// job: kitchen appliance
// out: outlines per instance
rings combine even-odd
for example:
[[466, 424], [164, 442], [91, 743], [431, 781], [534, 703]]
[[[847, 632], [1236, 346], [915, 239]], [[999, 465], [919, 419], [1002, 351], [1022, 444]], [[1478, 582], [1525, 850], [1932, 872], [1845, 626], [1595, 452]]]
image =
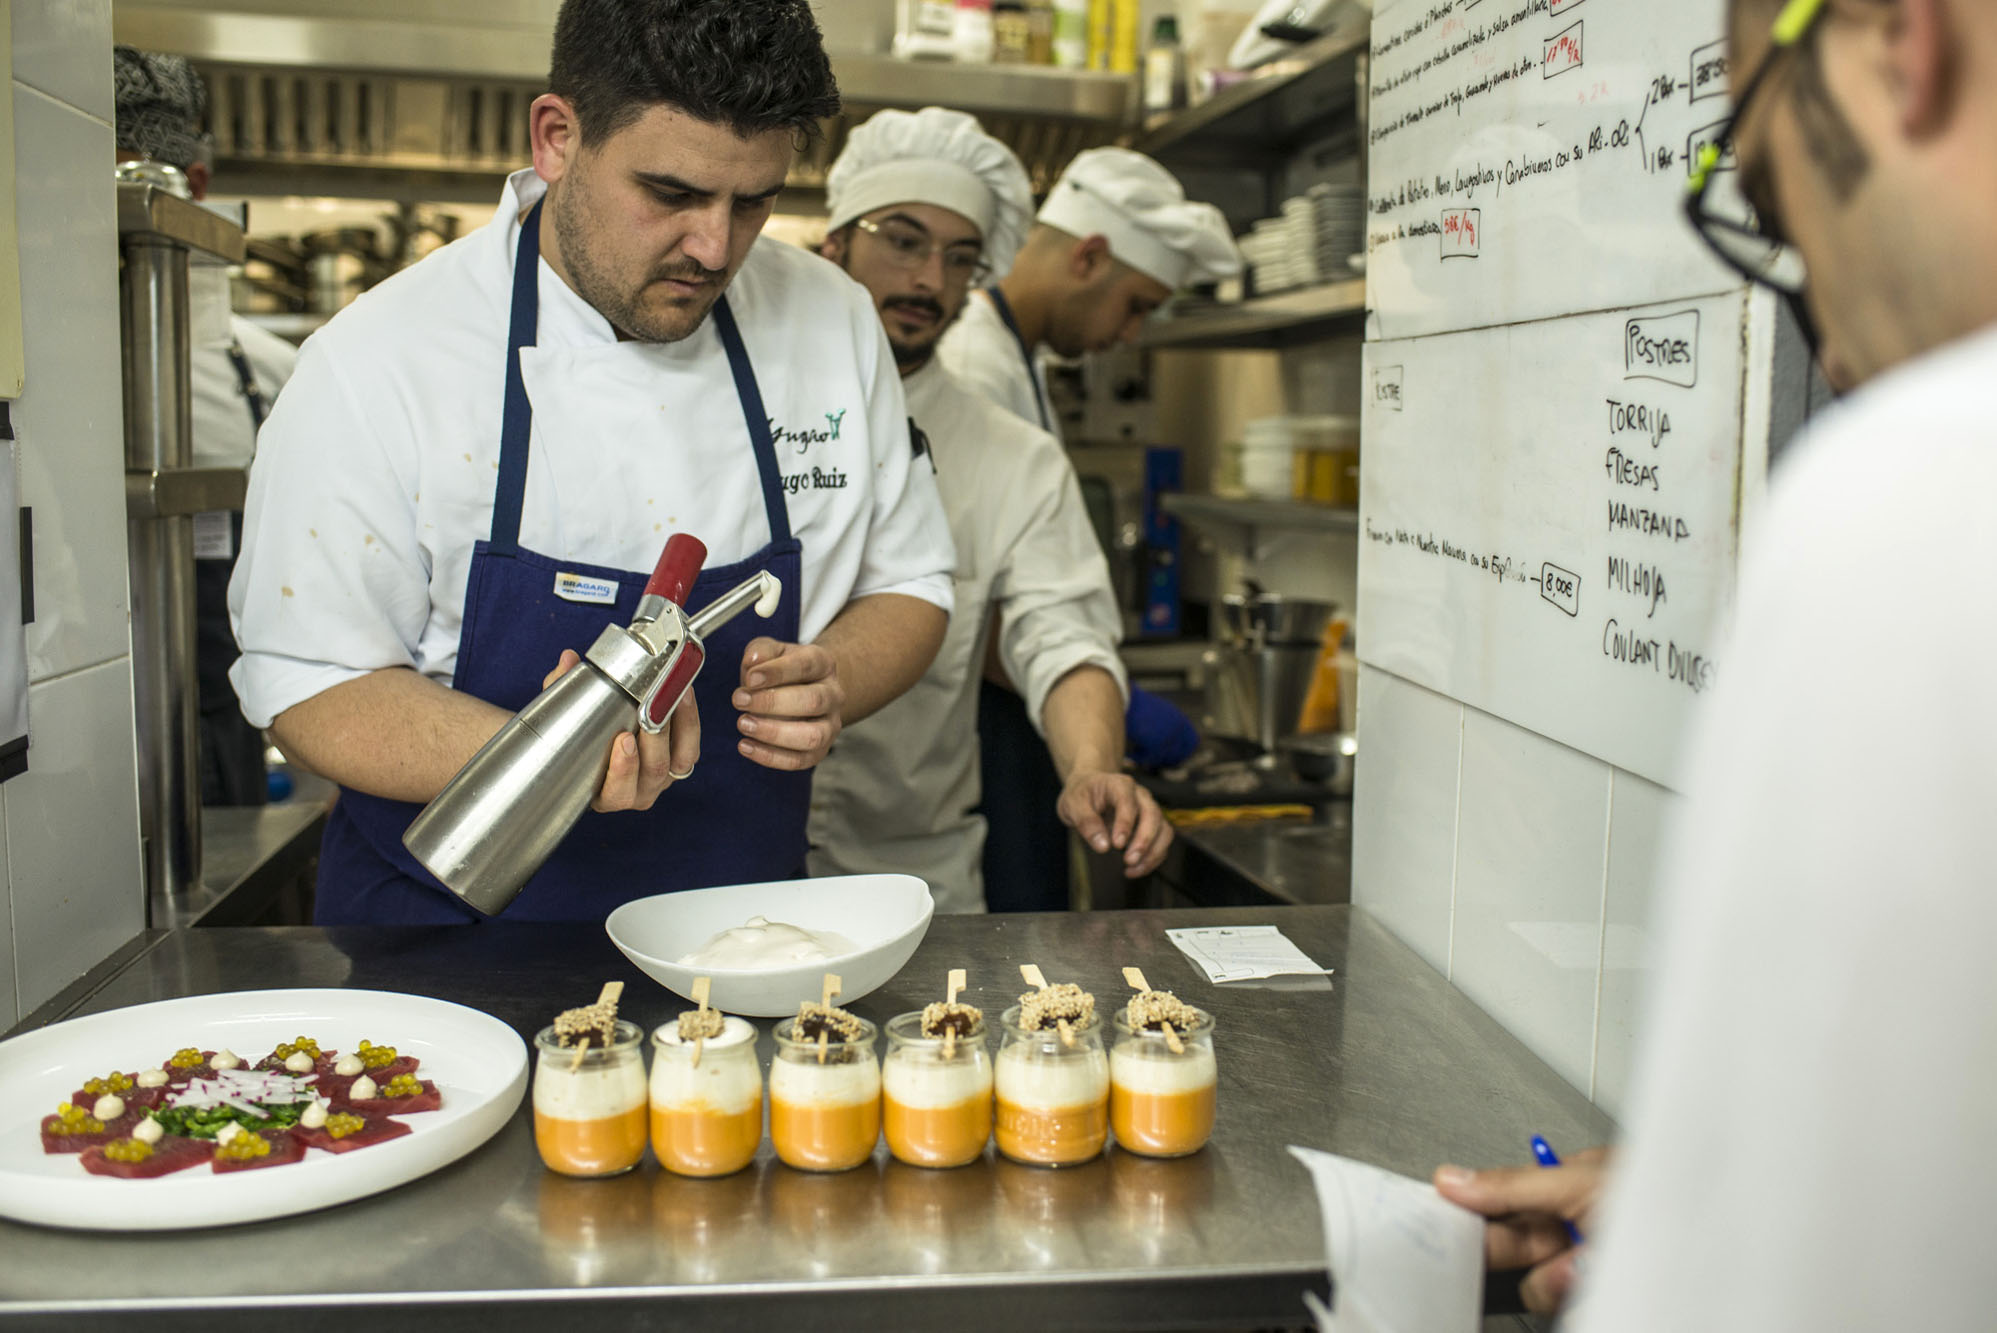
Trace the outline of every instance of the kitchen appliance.
[[685, 533], [668, 540], [629, 627], [606, 626], [585, 658], [506, 723], [409, 825], [402, 842], [443, 884], [483, 914], [496, 914], [514, 899], [587, 808], [605, 780], [611, 741], [622, 732], [662, 732], [704, 662], [704, 638], [752, 605], [760, 617], [773, 615], [782, 591], [779, 579], [765, 571], [742, 583], [690, 619], [682, 608], [707, 556], [703, 543]]
[[193, 468], [189, 277], [193, 254], [241, 263], [246, 240], [240, 227], [193, 202], [183, 174], [159, 163], [128, 162], [117, 165], [116, 208], [120, 253], [121, 323], [128, 549], [140, 816], [148, 889], [176, 895], [202, 883], [193, 524], [197, 513], [241, 508], [246, 486], [244, 468]]
[[1337, 608], [1330, 602], [1291, 598], [1258, 590], [1224, 597], [1218, 608], [1219, 640], [1206, 656], [1208, 688], [1206, 728], [1211, 734], [1252, 741], [1270, 764], [1280, 742], [1295, 733], [1299, 714], [1313, 678], [1324, 630]]

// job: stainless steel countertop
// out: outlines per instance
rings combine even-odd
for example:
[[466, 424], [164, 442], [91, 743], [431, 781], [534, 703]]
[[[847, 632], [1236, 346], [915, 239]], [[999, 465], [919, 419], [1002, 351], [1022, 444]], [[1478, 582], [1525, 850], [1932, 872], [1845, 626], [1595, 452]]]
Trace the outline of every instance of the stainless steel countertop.
[[1350, 801], [1341, 799], [1325, 806], [1313, 820], [1285, 819], [1195, 825], [1176, 831], [1184, 851], [1161, 872], [1188, 896], [1210, 907], [1253, 903], [1260, 894], [1275, 903], [1298, 905], [1336, 905], [1350, 902], [1352, 819]]
[[[677, 1179], [647, 1165], [616, 1181], [570, 1181], [541, 1169], [526, 1104], [492, 1142], [446, 1169], [382, 1195], [309, 1215], [220, 1232], [135, 1236], [65, 1233], [0, 1222], [0, 1320], [149, 1310], [148, 1326], [212, 1326], [213, 1312], [276, 1311], [287, 1329], [328, 1328], [414, 1310], [427, 1329], [557, 1326], [771, 1328], [779, 1321], [959, 1329], [1248, 1327], [1304, 1323], [1300, 1292], [1325, 1283], [1317, 1201], [1285, 1144], [1309, 1144], [1421, 1176], [1443, 1161], [1524, 1163], [1533, 1131], [1576, 1147], [1607, 1139], [1612, 1123], [1369, 916], [1348, 906], [937, 918], [908, 969], [852, 1008], [878, 1022], [930, 999], [951, 965], [970, 968], [973, 1002], [995, 1010], [1017, 991], [1016, 965], [1035, 960], [1055, 979], [1081, 981], [1106, 1002], [1123, 993], [1117, 969], [1129, 963], [1216, 1015], [1221, 1085], [1215, 1138], [1200, 1155], [1158, 1162], [1115, 1151], [1085, 1166], [1052, 1172], [994, 1160], [937, 1173], [885, 1161], [837, 1177], [796, 1173], [763, 1154], [751, 1170], [717, 1182]], [[526, 1035], [610, 977], [626, 980], [625, 1015], [649, 1027], [685, 1007], [620, 957], [598, 927], [523, 925], [437, 928], [209, 929], [157, 933], [138, 957], [73, 1009], [82, 1014], [169, 997], [276, 985], [377, 987], [435, 995], [488, 1010]], [[1274, 923], [1336, 975], [1222, 990], [1207, 983], [1163, 936], [1167, 926]]]
[[179, 896], [156, 890], [150, 897], [150, 926], [164, 930], [199, 925], [234, 925], [249, 919], [270, 903], [273, 893], [305, 870], [318, 851], [328, 809], [329, 784], [309, 778], [305, 789], [288, 801], [256, 807], [204, 807], [201, 813], [203, 858], [201, 886]]

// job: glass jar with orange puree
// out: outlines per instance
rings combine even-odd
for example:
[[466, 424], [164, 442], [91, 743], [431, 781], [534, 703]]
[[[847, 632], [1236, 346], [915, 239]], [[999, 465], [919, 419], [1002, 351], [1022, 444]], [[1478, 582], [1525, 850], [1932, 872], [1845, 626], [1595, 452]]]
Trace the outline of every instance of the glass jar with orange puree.
[[833, 1007], [807, 1003], [798, 1017], [783, 1020], [775, 1029], [776, 1052], [769, 1079], [771, 1141], [779, 1158], [792, 1167], [815, 1171], [845, 1171], [870, 1160], [881, 1131], [881, 1076], [875, 1049], [877, 1031], [872, 1022]]
[[[1108, 1064], [1103, 1045], [1100, 1019], [1093, 1011], [1093, 999], [1073, 987], [1051, 987], [1052, 991], [1072, 990], [1088, 1003], [1074, 1008], [1073, 1017], [1055, 1018], [1037, 1012], [1031, 1003], [1008, 1008], [1001, 1018], [1002, 1044], [995, 1064], [996, 1142], [1001, 1152], [1018, 1163], [1058, 1166], [1089, 1161], [1100, 1154], [1108, 1137]], [[1066, 1022], [1065, 1038], [1058, 1024]]]
[[896, 1159], [914, 1166], [941, 1168], [961, 1166], [981, 1158], [992, 1132], [994, 1083], [982, 1014], [970, 1005], [940, 1003], [895, 1017], [887, 1023], [888, 1050], [882, 1074], [884, 1128], [889, 1149]]
[[763, 1082], [756, 1054], [756, 1027], [743, 1019], [709, 1010], [690, 1012], [653, 1032], [654, 1053], [650, 1086], [651, 1140], [659, 1164], [672, 1173], [696, 1177], [724, 1176], [742, 1169], [754, 1160], [763, 1132]]
[[1212, 1016], [1176, 999], [1169, 992], [1144, 992], [1112, 1017], [1116, 1038], [1110, 1054], [1110, 1110], [1112, 1127], [1119, 1149], [1154, 1157], [1178, 1157], [1198, 1152], [1209, 1141], [1215, 1121], [1217, 1071], [1213, 1045]]
[[642, 1158], [646, 1143], [647, 1081], [642, 1049], [643, 1031], [634, 1023], [618, 1020], [609, 1045], [563, 1046], [552, 1024], [536, 1036], [537, 1061], [532, 1092], [536, 1144], [547, 1168], [566, 1175], [592, 1177], [615, 1175], [632, 1169]]

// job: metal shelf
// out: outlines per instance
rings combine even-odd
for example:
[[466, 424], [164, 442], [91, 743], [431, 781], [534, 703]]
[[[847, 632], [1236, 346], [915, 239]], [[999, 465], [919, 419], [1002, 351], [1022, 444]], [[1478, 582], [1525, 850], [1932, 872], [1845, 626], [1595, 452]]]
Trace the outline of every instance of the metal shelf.
[[1201, 163], [1229, 166], [1283, 159], [1301, 142], [1341, 118], [1352, 119], [1358, 110], [1358, 69], [1370, 38], [1370, 13], [1352, 6], [1339, 27], [1300, 47], [1293, 54], [1260, 67], [1254, 77], [1224, 89], [1196, 108], [1151, 119], [1132, 146], [1171, 165]]
[[1254, 545], [1257, 532], [1278, 530], [1340, 534], [1356, 534], [1360, 526], [1358, 509], [1336, 508], [1300, 502], [1265, 499], [1242, 499], [1186, 493], [1173, 493], [1160, 496], [1165, 511], [1223, 537], [1242, 533], [1248, 545]]
[[1155, 323], [1143, 336], [1142, 345], [1150, 349], [1197, 348], [1269, 348], [1287, 345], [1306, 329], [1321, 335], [1320, 325], [1363, 320], [1366, 294], [1364, 278], [1354, 278], [1262, 297], [1237, 304], [1212, 307]]

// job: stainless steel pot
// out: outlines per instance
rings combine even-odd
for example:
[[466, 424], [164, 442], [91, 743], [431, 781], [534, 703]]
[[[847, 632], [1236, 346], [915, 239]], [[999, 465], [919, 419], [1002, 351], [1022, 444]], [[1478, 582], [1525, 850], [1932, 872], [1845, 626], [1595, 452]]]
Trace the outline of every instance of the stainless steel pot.
[[1258, 643], [1319, 645], [1326, 626], [1337, 612], [1336, 603], [1308, 599], [1292, 598], [1273, 593], [1230, 594], [1222, 598], [1220, 613], [1222, 628], [1228, 638]]
[[1289, 737], [1279, 744], [1299, 778], [1325, 784], [1334, 795], [1349, 796], [1352, 791], [1356, 765], [1357, 738], [1349, 733], [1321, 733]]

